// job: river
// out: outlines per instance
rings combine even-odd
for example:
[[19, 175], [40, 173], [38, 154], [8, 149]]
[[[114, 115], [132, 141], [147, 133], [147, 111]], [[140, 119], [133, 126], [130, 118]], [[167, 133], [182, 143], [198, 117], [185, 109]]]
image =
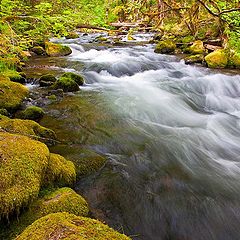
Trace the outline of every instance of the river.
[[[51, 105], [43, 124], [54, 129], [67, 140], [71, 138], [72, 146], [63, 146], [61, 153], [71, 159], [70, 147], [87, 146], [107, 158], [107, 164], [97, 173], [78, 180], [76, 190], [87, 198], [92, 209], [92, 216], [103, 220], [113, 227], [137, 240], [240, 240], [240, 119], [240, 75], [213, 71], [202, 67], [185, 65], [177, 56], [154, 54], [154, 45], [142, 44], [119, 46], [111, 46], [92, 42], [96, 35], [88, 35], [76, 40], [60, 40], [72, 47], [73, 52], [70, 56], [56, 60], [51, 66], [52, 71], [72, 71], [83, 74], [86, 79], [86, 84], [78, 94], [68, 96], [64, 107]], [[71, 104], [71, 99], [84, 98], [91, 103], [90, 113], [86, 114], [87, 105], [76, 106], [78, 113], [72, 113], [71, 117], [62, 117]], [[84, 131], [78, 121], [73, 120], [78, 114], [90, 126], [95, 125], [97, 134], [91, 134], [90, 139], [79, 139]], [[146, 40], [145, 36], [139, 35], [137, 40]], [[54, 147], [53, 151], [59, 152], [60, 147]]]

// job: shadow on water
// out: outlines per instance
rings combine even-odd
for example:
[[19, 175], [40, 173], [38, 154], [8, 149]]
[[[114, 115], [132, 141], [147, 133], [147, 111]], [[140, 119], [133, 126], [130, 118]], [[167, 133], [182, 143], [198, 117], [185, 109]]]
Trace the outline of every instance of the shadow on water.
[[64, 72], [72, 68], [84, 75], [87, 83], [80, 92], [72, 96], [68, 96], [46, 108], [47, 114], [40, 123], [55, 130], [62, 143], [51, 149], [74, 161], [82, 156], [83, 148], [107, 158], [107, 164], [97, 173], [79, 179], [76, 185], [76, 190], [84, 194], [90, 204], [93, 216], [106, 222], [116, 229], [129, 235], [135, 240], [234, 240], [240, 239], [240, 164], [239, 160], [240, 152], [240, 76], [210, 71], [205, 69], [186, 65], [175, 57], [154, 54], [151, 46], [136, 46], [121, 48], [99, 49], [84, 48], [86, 43], [77, 42], [72, 55], [64, 59], [64, 64], [56, 63]]

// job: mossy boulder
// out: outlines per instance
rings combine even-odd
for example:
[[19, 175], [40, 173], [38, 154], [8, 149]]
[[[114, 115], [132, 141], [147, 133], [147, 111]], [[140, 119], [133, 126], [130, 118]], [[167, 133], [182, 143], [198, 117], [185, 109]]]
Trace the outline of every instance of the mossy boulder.
[[14, 70], [9, 70], [9, 69], [3, 72], [4, 76], [8, 77], [11, 81], [19, 83], [26, 83], [26, 79], [24, 75]]
[[46, 42], [45, 45], [46, 52], [48, 56], [56, 57], [61, 56], [66, 56], [71, 54], [72, 52], [71, 48], [67, 46], [59, 44], [57, 44], [50, 42]]
[[28, 93], [29, 93], [27, 88], [24, 86], [18, 83], [11, 82], [8, 78], [1, 77], [0, 80], [0, 108], [3, 108], [9, 111], [14, 111], [18, 109], [21, 105], [22, 101], [27, 97]]
[[56, 136], [54, 132], [50, 129], [43, 127], [34, 121], [30, 120], [12, 119], [6, 117], [0, 116], [0, 128], [7, 132], [17, 134], [23, 135], [27, 136], [36, 140], [38, 140], [47, 144], [52, 144], [56, 141]]
[[74, 92], [79, 91], [79, 87], [77, 83], [72, 79], [68, 77], [61, 77], [54, 83], [53, 88], [56, 89], [61, 89], [65, 92]]
[[79, 34], [78, 34], [75, 32], [70, 32], [65, 36], [67, 40], [68, 39], [74, 39], [79, 38]]
[[70, 188], [64, 187], [66, 188], [62, 188], [54, 190], [44, 190], [40, 193], [41, 197], [32, 202], [27, 210], [21, 214], [19, 218], [13, 222], [12, 222], [8, 229], [7, 228], [3, 235], [9, 236], [10, 239], [13, 239], [19, 234], [27, 227], [35, 221], [40, 218], [52, 213], [66, 212], [80, 216], [88, 216], [89, 211], [88, 204], [84, 198], [76, 193], [75, 191]]
[[204, 55], [200, 54], [196, 54], [198, 55], [193, 55], [185, 57], [184, 59], [186, 64], [190, 64], [201, 63], [204, 61]]
[[206, 50], [202, 41], [200, 40], [198, 40], [194, 42], [189, 48], [190, 55], [191, 54], [203, 54], [207, 51]]
[[0, 186], [0, 218], [4, 217], [8, 217], [9, 214], [15, 211], [19, 212], [20, 208], [29, 204], [29, 202], [36, 198], [39, 192], [43, 175], [44, 172], [48, 164], [49, 158], [49, 151], [45, 144], [20, 135], [15, 135], [3, 132], [0, 132], [0, 152], [1, 156], [0, 167], [0, 177], [1, 181]]
[[24, 110], [17, 113], [16, 115], [18, 118], [32, 120], [38, 121], [39, 120], [44, 116], [44, 112], [42, 108], [35, 106], [30, 106], [28, 107]]
[[176, 45], [173, 41], [169, 40], [165, 40], [163, 41], [159, 41], [155, 48], [154, 52], [156, 53], [167, 54], [174, 53], [175, 49], [176, 49]]
[[[0, 218], [7, 218], [10, 214], [19, 212], [22, 207], [26, 206], [35, 199], [37, 198], [41, 186], [52, 184], [53, 186], [67, 186], [71, 184], [75, 181], [76, 177], [75, 169], [73, 164], [62, 157], [54, 154], [51, 155], [46, 145], [40, 142], [33, 140], [28, 137], [16, 134], [12, 134], [5, 132], [0, 132], [0, 153], [1, 157], [0, 166]], [[60, 183], [59, 185], [57, 179], [59, 179]], [[53, 159], [57, 157], [57, 160]]]
[[16, 240], [41, 240], [60, 239], [91, 240], [112, 240], [130, 240], [130, 238], [125, 235], [119, 233], [97, 220], [92, 219], [84, 217], [79, 217], [75, 215], [67, 213], [54, 213], [46, 216], [36, 221], [31, 225], [24, 230], [24, 232], [17, 237]]
[[230, 67], [240, 69], [240, 54], [235, 52], [231, 52], [229, 53], [228, 66]]
[[7, 110], [3, 108], [0, 108], [0, 115], [8, 116], [9, 114]]
[[80, 86], [84, 84], [84, 78], [80, 75], [70, 72], [68, 72], [64, 73], [61, 77], [65, 77], [73, 80], [79, 85], [80, 85]]
[[76, 180], [76, 173], [74, 164], [70, 161], [66, 160], [65, 158], [60, 155], [51, 153], [50, 156], [47, 169], [45, 174], [44, 185], [56, 185], [61, 187], [64, 186], [71, 186]]
[[55, 76], [51, 74], [48, 74], [41, 76], [39, 80], [39, 83], [41, 87], [47, 87], [53, 85], [57, 80]]
[[208, 67], [211, 68], [225, 68], [228, 64], [228, 56], [224, 49], [220, 49], [222, 50], [216, 50], [213, 52], [209, 54], [205, 57], [205, 61], [206, 61]]
[[42, 55], [46, 54], [45, 49], [43, 47], [39, 46], [35, 46], [30, 50], [33, 52], [38, 55]]

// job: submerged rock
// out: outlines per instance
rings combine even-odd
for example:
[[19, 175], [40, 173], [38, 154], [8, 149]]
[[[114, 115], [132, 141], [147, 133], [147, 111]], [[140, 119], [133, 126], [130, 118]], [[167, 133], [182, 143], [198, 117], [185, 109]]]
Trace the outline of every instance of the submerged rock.
[[24, 110], [17, 113], [16, 115], [18, 118], [32, 120], [38, 121], [39, 120], [44, 116], [44, 112], [42, 108], [35, 106], [30, 106], [28, 107]]
[[228, 64], [228, 57], [225, 51], [226, 50], [220, 49], [222, 50], [216, 50], [213, 52], [209, 54], [205, 57], [205, 61], [206, 61], [208, 67], [211, 68], [225, 68]]
[[165, 40], [163, 41], [159, 41], [158, 44], [157, 44], [154, 52], [156, 53], [167, 54], [174, 53], [175, 49], [176, 49], [176, 45], [173, 41], [169, 40]]
[[71, 54], [72, 52], [71, 48], [70, 47], [59, 44], [52, 43], [50, 42], [46, 42], [45, 44], [46, 52], [48, 56], [56, 57], [61, 56], [66, 56]]
[[24, 86], [18, 83], [11, 82], [9, 79], [10, 78], [2, 77], [0, 79], [0, 108], [3, 108], [9, 111], [14, 111], [18, 109], [21, 105], [22, 102], [28, 94], [29, 93], [27, 88]]
[[94, 240], [108, 240], [112, 239], [119, 240], [130, 240], [130, 238], [124, 235], [117, 232], [106, 225], [97, 220], [92, 219], [83, 217], [79, 217], [75, 215], [67, 213], [54, 213], [46, 216], [36, 221], [31, 225], [25, 229], [26, 230], [15, 239], [18, 240], [30, 240], [43, 239], [47, 240], [54, 239], [65, 239]]

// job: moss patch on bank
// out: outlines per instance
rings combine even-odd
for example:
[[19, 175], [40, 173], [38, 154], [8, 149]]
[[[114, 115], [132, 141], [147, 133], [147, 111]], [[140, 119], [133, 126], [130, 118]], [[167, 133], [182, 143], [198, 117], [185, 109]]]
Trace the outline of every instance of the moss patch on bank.
[[1, 76], [3, 77], [0, 77], [0, 108], [6, 109], [9, 111], [14, 111], [19, 108], [23, 100], [27, 97], [29, 92], [27, 88], [19, 83], [15, 83], [10, 81], [9, 78], [5, 77]]
[[15, 240], [39, 240], [46, 239], [44, 240], [57, 239], [78, 239], [85, 240], [83, 239], [90, 240], [88, 239], [95, 240], [104, 240], [108, 239], [109, 240], [113, 239], [118, 240], [129, 240], [130, 238], [126, 236], [115, 231], [106, 225], [99, 221], [88, 218], [83, 217], [79, 217], [75, 215], [67, 213], [53, 213], [55, 214], [50, 214], [36, 221], [31, 225], [20, 235]]
[[5, 131], [14, 134], [18, 134], [22, 135], [27, 136], [33, 139], [38, 140], [47, 144], [52, 144], [56, 140], [56, 136], [54, 132], [50, 129], [43, 127], [37, 123], [31, 120], [11, 119], [7, 117], [0, 115], [0, 128]]
[[10, 134], [8, 133], [0, 132], [0, 153], [1, 157], [0, 166], [0, 217], [6, 217], [13, 212], [19, 212], [20, 208], [29, 204], [32, 199], [36, 198], [39, 192], [44, 171], [48, 165], [49, 157], [49, 150], [44, 144], [24, 136]]
[[8, 218], [9, 215], [13, 213], [19, 213], [21, 208], [28, 205], [33, 200], [37, 198], [40, 189], [43, 185], [66, 186], [73, 184], [76, 178], [75, 168], [72, 162], [68, 161], [59, 155], [51, 154], [50, 153], [46, 145], [40, 142], [31, 139], [25, 136], [3, 132], [0, 132], [0, 180], [1, 178], [0, 187], [0, 218]]
[[14, 221], [10, 224], [8, 229], [6, 229], [3, 238], [6, 239], [13, 239], [19, 234], [27, 227], [35, 221], [40, 218], [52, 213], [62, 212], [66, 212], [80, 216], [87, 216], [89, 212], [88, 205], [86, 201], [83, 197], [79, 195], [73, 190], [69, 188], [65, 187], [66, 188], [62, 188], [52, 191], [48, 192], [42, 197], [36, 200], [32, 203], [27, 211], [20, 215], [19, 219]]

